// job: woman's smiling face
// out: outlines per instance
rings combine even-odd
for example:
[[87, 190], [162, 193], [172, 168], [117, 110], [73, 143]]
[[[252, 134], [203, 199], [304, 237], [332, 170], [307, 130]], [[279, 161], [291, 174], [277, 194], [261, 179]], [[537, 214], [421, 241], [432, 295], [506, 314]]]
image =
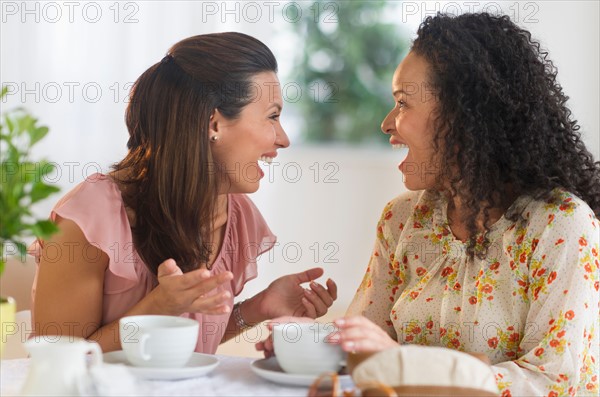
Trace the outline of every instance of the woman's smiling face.
[[229, 120], [216, 110], [211, 119], [209, 135], [219, 138], [211, 143], [211, 151], [217, 166], [226, 176], [223, 193], [251, 193], [256, 191], [259, 187], [260, 180], [264, 175], [258, 164], [259, 159], [270, 160], [277, 156], [277, 149], [289, 147], [289, 140], [281, 124], [279, 119], [283, 105], [279, 80], [274, 72], [262, 72], [253, 77], [251, 87], [254, 92], [252, 102], [244, 107], [237, 119]]
[[404, 176], [404, 183], [409, 190], [418, 190], [435, 188], [441, 171], [438, 158], [433, 145], [435, 134], [433, 123], [437, 101], [436, 97], [430, 87], [428, 75], [428, 63], [421, 57], [411, 51], [398, 66], [393, 76], [392, 89], [395, 105], [382, 122], [381, 128], [384, 133], [390, 135], [390, 143], [396, 148], [403, 147], [408, 149], [408, 153], [405, 159], [398, 165]]

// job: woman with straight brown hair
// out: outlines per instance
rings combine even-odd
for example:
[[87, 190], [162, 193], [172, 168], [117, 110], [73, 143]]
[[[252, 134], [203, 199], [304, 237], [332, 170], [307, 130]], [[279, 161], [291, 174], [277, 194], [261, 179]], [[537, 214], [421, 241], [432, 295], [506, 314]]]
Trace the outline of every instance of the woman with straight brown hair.
[[[107, 174], [93, 174], [62, 198], [52, 210], [51, 216], [61, 231], [47, 241], [37, 241], [31, 249], [39, 264], [33, 289], [33, 321], [36, 335], [57, 334], [77, 336], [97, 341], [105, 352], [119, 349], [118, 320], [125, 316], [144, 314], [162, 314], [195, 318], [201, 325], [196, 351], [214, 354], [219, 343], [264, 320], [282, 315], [323, 316], [336, 298], [336, 284], [328, 279], [326, 288], [312, 281], [324, 274], [322, 269], [314, 268], [277, 279], [263, 291], [246, 301], [232, 304], [246, 283], [257, 276], [256, 257], [274, 246], [276, 239], [258, 210], [245, 194], [255, 192], [263, 175], [258, 160], [269, 162], [290, 143], [279, 121], [283, 104], [277, 75], [277, 63], [271, 51], [260, 41], [241, 33], [220, 33], [190, 37], [174, 45], [165, 57], [142, 74], [134, 85], [126, 115], [129, 133], [128, 154]], [[309, 290], [300, 286], [311, 281]]]

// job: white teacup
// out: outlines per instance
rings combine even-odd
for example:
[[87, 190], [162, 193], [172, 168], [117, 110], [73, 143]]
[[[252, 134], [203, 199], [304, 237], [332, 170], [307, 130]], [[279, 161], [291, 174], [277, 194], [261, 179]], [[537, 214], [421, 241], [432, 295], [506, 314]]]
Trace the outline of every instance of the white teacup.
[[273, 336], [274, 350], [279, 364], [285, 372], [296, 374], [318, 375], [324, 372], [337, 372], [341, 368], [344, 354], [340, 346], [328, 343], [324, 340], [327, 336], [337, 330], [333, 324], [309, 323], [286, 323], [273, 326]]
[[188, 362], [194, 351], [197, 342], [199, 331], [199, 324], [196, 320], [174, 316], [152, 315], [139, 315], [120, 318], [119, 325], [121, 346], [130, 363], [134, 366], [172, 368], [182, 367]]

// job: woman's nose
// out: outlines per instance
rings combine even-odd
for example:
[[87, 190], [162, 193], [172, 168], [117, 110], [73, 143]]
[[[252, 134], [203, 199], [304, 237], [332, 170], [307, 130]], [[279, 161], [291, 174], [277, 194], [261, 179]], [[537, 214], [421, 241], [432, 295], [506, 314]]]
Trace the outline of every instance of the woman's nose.
[[286, 148], [289, 147], [290, 143], [289, 138], [286, 133], [282, 126], [276, 129], [276, 142], [275, 140], [276, 145], [277, 145], [282, 148]]
[[385, 134], [392, 134], [395, 130], [395, 126], [394, 117], [393, 112], [394, 114], [394, 109], [387, 114], [387, 115], [382, 122], [381, 127], [382, 132]]

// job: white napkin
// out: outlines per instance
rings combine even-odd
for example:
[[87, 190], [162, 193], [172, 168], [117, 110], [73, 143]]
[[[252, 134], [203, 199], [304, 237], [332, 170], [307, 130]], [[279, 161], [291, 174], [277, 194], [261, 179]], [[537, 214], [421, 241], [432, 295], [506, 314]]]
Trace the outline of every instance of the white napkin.
[[150, 390], [147, 389], [148, 386], [141, 382], [129, 371], [125, 365], [119, 364], [109, 364], [105, 363], [100, 365], [94, 366], [89, 370], [89, 378], [87, 384], [83, 387], [82, 394], [84, 396], [146, 396], [150, 394]]
[[405, 385], [418, 386], [448, 386], [472, 388], [498, 393], [494, 374], [490, 366], [478, 359], [465, 353], [444, 348], [413, 345], [405, 345], [377, 353], [359, 364], [352, 373], [352, 378], [356, 384], [378, 381], [392, 387]]

